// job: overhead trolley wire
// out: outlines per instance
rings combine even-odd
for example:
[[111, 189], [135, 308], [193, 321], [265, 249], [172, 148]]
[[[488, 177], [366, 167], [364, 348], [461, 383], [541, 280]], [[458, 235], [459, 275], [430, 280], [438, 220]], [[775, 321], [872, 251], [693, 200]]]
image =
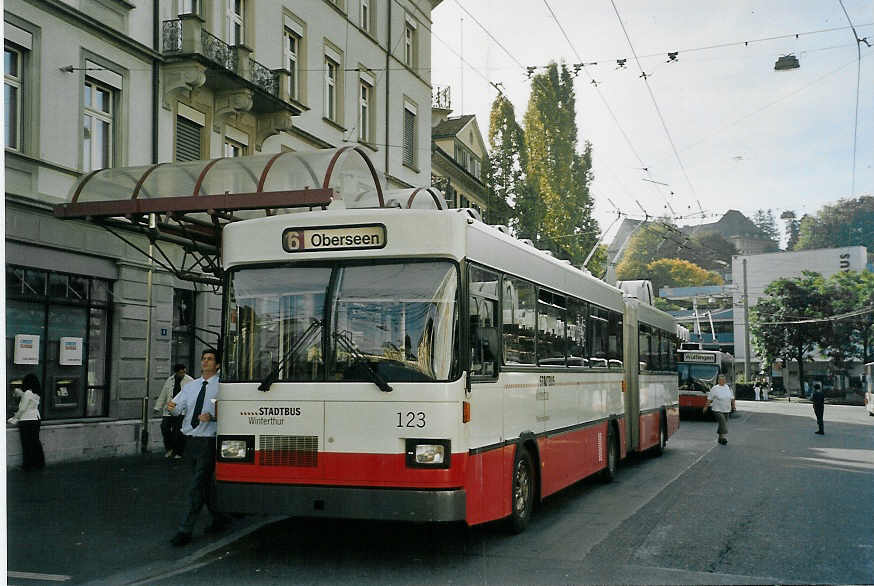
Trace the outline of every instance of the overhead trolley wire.
[[697, 194], [687, 172], [668, 128], [647, 78], [647, 74], [644, 71], [634, 48], [627, 30], [617, 8], [614, 0], [610, 0], [615, 13], [640, 71], [643, 79], [669, 142], [688, 185], [689, 185], [693, 195], [697, 200]]
[[851, 197], [855, 197], [856, 167], [856, 158], [857, 140], [859, 111], [860, 91], [861, 63], [861, 43], [864, 42], [870, 47], [867, 38], [863, 39], [859, 37], [842, 0], [838, 1], [850, 25], [856, 43], [857, 53], [857, 75], [854, 129], [853, 135], [852, 164]]

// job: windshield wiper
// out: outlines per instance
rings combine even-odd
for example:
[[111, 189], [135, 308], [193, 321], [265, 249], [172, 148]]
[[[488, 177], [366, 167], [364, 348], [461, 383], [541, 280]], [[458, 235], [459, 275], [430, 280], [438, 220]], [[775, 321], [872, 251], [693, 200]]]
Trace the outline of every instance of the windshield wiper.
[[322, 323], [319, 319], [312, 318], [312, 322], [271, 371], [261, 382], [258, 387], [258, 390], [265, 392], [269, 391], [270, 387], [274, 383], [279, 372], [289, 359], [295, 356], [299, 349], [309, 342], [312, 337], [322, 328]]
[[358, 348], [345, 332], [335, 332], [334, 336], [338, 343], [342, 345], [344, 349], [354, 357], [353, 364], [362, 364], [370, 375], [371, 381], [378, 386], [379, 389], [384, 392], [391, 392], [393, 389], [383, 377], [369, 365], [367, 358]]

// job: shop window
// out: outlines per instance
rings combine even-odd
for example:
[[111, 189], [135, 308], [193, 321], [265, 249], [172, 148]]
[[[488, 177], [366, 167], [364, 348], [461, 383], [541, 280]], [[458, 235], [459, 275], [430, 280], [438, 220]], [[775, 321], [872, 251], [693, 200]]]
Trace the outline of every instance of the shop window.
[[108, 408], [109, 325], [111, 321], [109, 305], [109, 281], [91, 277], [7, 266], [6, 273], [7, 317], [6, 330], [7, 352], [6, 363], [8, 388], [28, 373], [34, 373], [43, 384], [43, 394], [40, 406], [44, 420], [106, 416]]

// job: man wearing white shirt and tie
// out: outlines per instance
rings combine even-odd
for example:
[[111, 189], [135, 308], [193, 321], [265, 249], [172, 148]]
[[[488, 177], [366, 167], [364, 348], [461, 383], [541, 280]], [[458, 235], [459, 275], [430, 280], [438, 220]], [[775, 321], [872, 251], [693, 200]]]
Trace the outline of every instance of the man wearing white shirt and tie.
[[216, 350], [208, 348], [201, 353], [201, 377], [184, 385], [181, 390], [167, 405], [167, 410], [177, 416], [184, 415], [181, 429], [186, 438], [185, 459], [189, 461], [193, 469], [192, 481], [189, 495], [190, 499], [188, 511], [176, 534], [170, 541], [175, 546], [180, 546], [190, 542], [193, 528], [200, 511], [205, 503], [212, 516], [212, 524], [206, 528], [206, 532], [216, 532], [224, 529], [229, 521], [229, 517], [216, 509], [214, 479], [216, 442], [215, 401], [219, 386], [218, 372], [220, 357]]

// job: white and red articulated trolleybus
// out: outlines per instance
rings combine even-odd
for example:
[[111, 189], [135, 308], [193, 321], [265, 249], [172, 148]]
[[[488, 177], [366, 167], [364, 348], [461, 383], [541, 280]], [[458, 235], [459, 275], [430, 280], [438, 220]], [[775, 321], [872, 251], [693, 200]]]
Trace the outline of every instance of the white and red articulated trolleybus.
[[223, 232], [224, 310], [222, 383], [218, 403], [218, 458], [216, 476], [220, 507], [233, 512], [419, 521], [464, 521], [471, 525], [508, 517], [516, 531], [527, 525], [534, 502], [596, 472], [612, 478], [619, 460], [633, 451], [661, 450], [679, 422], [673, 318], [622, 295], [621, 291], [477, 219], [466, 210], [442, 210], [437, 197], [433, 209], [350, 209], [333, 204], [326, 210], [268, 217], [229, 224]]
[[[123, 238], [132, 229], [157, 246], [177, 247], [158, 258], [169, 265], [177, 249], [186, 252], [175, 275], [219, 286], [223, 295], [221, 384], [217, 404], [218, 423], [216, 485], [220, 508], [233, 512], [478, 524], [508, 517], [514, 530], [525, 529], [535, 502], [595, 473], [612, 479], [622, 457], [646, 450], [660, 452], [679, 422], [675, 324], [670, 316], [484, 222], [467, 210], [447, 210], [439, 193], [429, 189], [384, 193], [363, 148], [344, 147], [335, 151], [297, 152], [99, 172], [80, 181], [70, 203], [56, 207], [57, 217], [98, 221]], [[206, 259], [186, 270], [186, 257]]]

